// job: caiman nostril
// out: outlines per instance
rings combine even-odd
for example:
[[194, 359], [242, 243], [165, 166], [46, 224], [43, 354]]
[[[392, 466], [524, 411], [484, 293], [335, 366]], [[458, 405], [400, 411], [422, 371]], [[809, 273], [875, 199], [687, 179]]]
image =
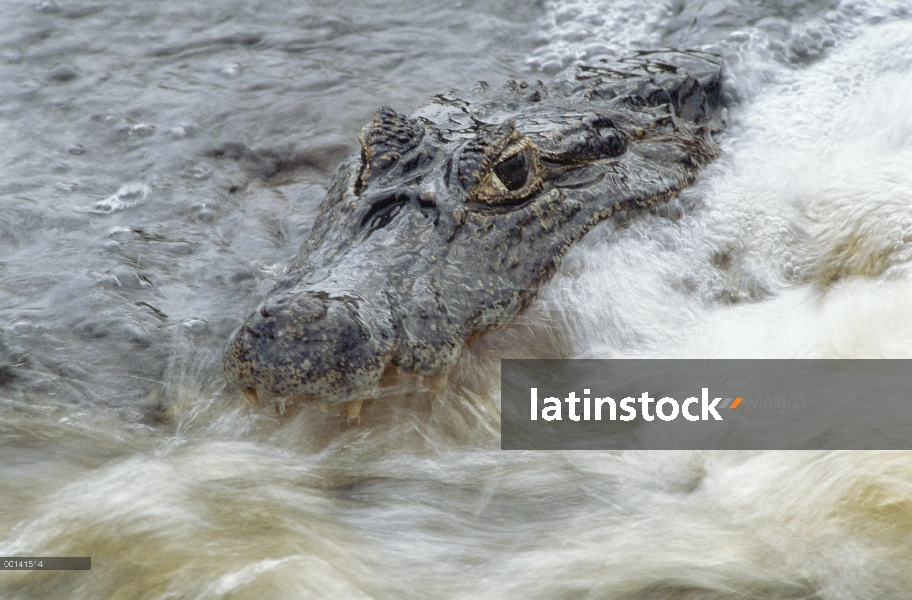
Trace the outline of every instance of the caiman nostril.
[[327, 309], [327, 302], [319, 296], [309, 293], [290, 296], [282, 296], [268, 301], [261, 306], [259, 313], [264, 318], [274, 317], [284, 314], [302, 323], [307, 323], [315, 321], [325, 316]]
[[312, 322], [324, 317], [327, 312], [327, 301], [321, 297], [311, 294], [303, 294], [295, 298], [295, 316], [303, 322]]
[[276, 300], [272, 300], [264, 304], [260, 309], [260, 315], [265, 318], [276, 315], [281, 309], [285, 304], [285, 300], [280, 298]]

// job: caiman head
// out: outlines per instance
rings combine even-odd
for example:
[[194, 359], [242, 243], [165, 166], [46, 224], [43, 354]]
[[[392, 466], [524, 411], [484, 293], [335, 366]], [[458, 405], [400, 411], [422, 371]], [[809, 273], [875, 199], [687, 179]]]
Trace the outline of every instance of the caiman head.
[[636, 211], [665, 201], [693, 182], [699, 169], [719, 153], [711, 135], [721, 128], [721, 66], [717, 57], [704, 53], [658, 52], [604, 65], [583, 67], [549, 87], [512, 82], [495, 91], [482, 84], [470, 92], [442, 94], [408, 118], [384, 106], [360, 134], [361, 152], [342, 165], [297, 260], [228, 344], [223, 364], [227, 378], [255, 402], [258, 397], [302, 397], [344, 403], [372, 396], [383, 372], [391, 366], [422, 375], [441, 375], [455, 364], [468, 337], [505, 324], [526, 307], [556, 271], [566, 251], [598, 222], [620, 211]]

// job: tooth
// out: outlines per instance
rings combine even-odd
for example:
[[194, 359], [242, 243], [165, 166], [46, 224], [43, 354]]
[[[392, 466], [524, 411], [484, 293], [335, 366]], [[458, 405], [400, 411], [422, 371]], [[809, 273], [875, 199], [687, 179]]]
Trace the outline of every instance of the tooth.
[[446, 373], [434, 376], [429, 376], [425, 378], [425, 383], [432, 389], [436, 391], [440, 390], [447, 386], [449, 377], [450, 376]]
[[349, 421], [358, 418], [363, 404], [363, 400], [357, 400], [346, 404], [346, 409]]
[[255, 406], [258, 404], [258, 396], [256, 388], [245, 388], [242, 392], [247, 402]]

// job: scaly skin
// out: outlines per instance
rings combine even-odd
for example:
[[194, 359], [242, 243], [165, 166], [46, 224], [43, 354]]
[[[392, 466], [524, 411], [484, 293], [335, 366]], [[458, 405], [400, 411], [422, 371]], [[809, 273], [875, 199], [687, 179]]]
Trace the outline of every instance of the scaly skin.
[[641, 210], [665, 201], [693, 183], [699, 170], [719, 154], [711, 135], [722, 127], [721, 65], [717, 57], [701, 53], [658, 52], [642, 54], [624, 61], [580, 68], [550, 86], [511, 82], [493, 91], [483, 84], [468, 92], [442, 94], [407, 118], [384, 106], [359, 135], [363, 151], [342, 164], [309, 237], [294, 264], [228, 344], [223, 364], [228, 379], [254, 400], [258, 397], [310, 397], [332, 402], [349, 402], [371, 396], [384, 370], [391, 365], [422, 375], [440, 375], [452, 368], [469, 336], [504, 325], [527, 306], [555, 272], [567, 250], [597, 223], [619, 211]]

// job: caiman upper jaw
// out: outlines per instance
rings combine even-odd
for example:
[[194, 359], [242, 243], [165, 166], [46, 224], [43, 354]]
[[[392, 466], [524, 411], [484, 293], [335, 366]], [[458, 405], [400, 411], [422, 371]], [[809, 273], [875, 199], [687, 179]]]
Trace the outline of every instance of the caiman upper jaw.
[[330, 298], [326, 293], [303, 292], [295, 294], [289, 293], [269, 298], [247, 321], [231, 342], [226, 352], [225, 367], [228, 376], [247, 396], [252, 403], [266, 396], [277, 396], [285, 398], [310, 397], [339, 402], [361, 399], [369, 395], [389, 362], [395, 339], [392, 331], [383, 326], [382, 320], [369, 324], [363, 319], [354, 300]]

